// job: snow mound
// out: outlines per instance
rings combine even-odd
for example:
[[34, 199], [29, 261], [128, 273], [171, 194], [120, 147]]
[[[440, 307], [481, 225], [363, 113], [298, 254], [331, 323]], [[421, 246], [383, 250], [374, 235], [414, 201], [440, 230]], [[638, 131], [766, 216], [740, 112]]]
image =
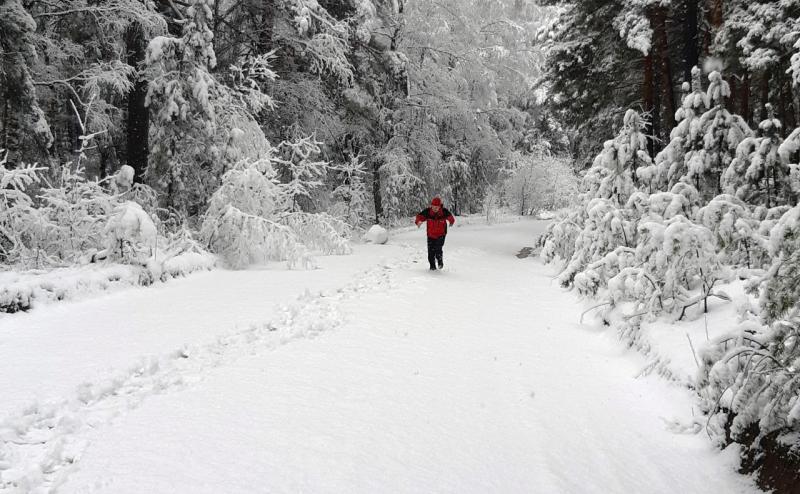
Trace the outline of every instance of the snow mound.
[[388, 233], [386, 229], [376, 224], [371, 227], [365, 234], [363, 238], [367, 242], [378, 244], [386, 244], [388, 241]]

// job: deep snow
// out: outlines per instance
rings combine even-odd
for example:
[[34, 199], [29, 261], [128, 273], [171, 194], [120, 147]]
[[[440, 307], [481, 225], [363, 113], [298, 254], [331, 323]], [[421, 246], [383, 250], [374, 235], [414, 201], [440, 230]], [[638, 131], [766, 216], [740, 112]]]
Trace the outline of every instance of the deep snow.
[[537, 492], [658, 493], [757, 492], [750, 480], [734, 473], [736, 450], [717, 452], [703, 434], [674, 434], [673, 423], [691, 423], [696, 412], [690, 391], [652, 375], [638, 377], [647, 363], [643, 356], [624, 347], [613, 331], [578, 323], [580, 307], [573, 295], [556, 288], [550, 268], [533, 259], [513, 256], [522, 247], [531, 245], [543, 222], [523, 221], [514, 224], [452, 228], [445, 247], [445, 271], [429, 273], [425, 261], [423, 231], [414, 230], [394, 235], [387, 245], [360, 245], [353, 256], [324, 258], [318, 271], [261, 270], [202, 273], [158, 287], [125, 290], [91, 300], [44, 307], [29, 314], [0, 315], [0, 421], [0, 492], [28, 492], [40, 487], [63, 492], [151, 493], [290, 492]]

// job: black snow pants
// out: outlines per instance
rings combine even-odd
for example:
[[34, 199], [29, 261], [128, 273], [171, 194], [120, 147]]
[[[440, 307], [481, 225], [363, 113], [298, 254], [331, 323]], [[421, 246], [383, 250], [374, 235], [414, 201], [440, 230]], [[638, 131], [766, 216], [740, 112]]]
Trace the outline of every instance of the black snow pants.
[[446, 234], [438, 238], [427, 238], [428, 256], [429, 265], [431, 269], [436, 269], [436, 263], [438, 260], [439, 267], [443, 267], [443, 254], [442, 250], [445, 240]]

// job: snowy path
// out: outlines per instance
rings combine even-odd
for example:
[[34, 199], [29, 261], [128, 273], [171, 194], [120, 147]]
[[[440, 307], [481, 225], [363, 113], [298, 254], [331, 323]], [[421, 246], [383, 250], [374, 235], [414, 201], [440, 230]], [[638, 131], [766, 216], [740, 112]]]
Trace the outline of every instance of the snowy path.
[[[0, 492], [27, 492], [38, 486], [55, 488], [59, 492], [153, 493], [286, 492], [539, 492], [656, 493], [755, 492], [747, 481], [733, 472], [731, 452], [717, 453], [704, 436], [669, 433], [664, 420], [689, 420], [693, 403], [689, 393], [655, 377], [635, 378], [646, 362], [620, 344], [612, 332], [577, 325], [578, 306], [572, 295], [551, 286], [549, 271], [533, 259], [518, 259], [512, 254], [531, 242], [539, 223], [523, 222], [509, 225], [458, 228], [449, 236], [445, 250], [446, 272], [428, 273], [417, 252], [390, 246], [390, 261], [379, 262], [376, 249], [346, 259], [332, 277], [341, 284], [321, 286], [324, 269], [303, 282], [323, 295], [308, 295], [264, 314], [263, 324], [236, 331], [232, 322], [225, 329], [202, 331], [187, 350], [144, 361], [110, 379], [99, 379], [59, 403], [13, 414], [0, 431]], [[394, 237], [393, 242], [425, 243], [416, 231]], [[170, 336], [161, 353], [171, 350], [181, 337]], [[289, 300], [300, 285], [292, 285], [283, 300]]]

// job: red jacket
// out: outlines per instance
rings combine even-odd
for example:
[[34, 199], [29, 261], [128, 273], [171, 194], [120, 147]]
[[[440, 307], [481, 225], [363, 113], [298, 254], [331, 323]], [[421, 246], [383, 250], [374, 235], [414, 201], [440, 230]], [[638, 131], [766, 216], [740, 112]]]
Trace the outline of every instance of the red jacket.
[[451, 213], [446, 208], [442, 207], [435, 214], [430, 207], [422, 211], [416, 215], [415, 223], [418, 225], [427, 220], [427, 237], [434, 239], [439, 238], [447, 234], [447, 222], [452, 226], [456, 220]]

